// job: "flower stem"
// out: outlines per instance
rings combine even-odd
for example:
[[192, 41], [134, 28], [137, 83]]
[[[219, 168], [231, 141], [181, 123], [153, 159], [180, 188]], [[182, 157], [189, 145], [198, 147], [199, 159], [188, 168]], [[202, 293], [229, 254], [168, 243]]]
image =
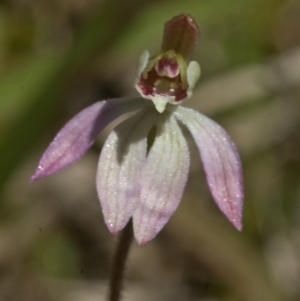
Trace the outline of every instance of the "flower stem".
[[126, 260], [128, 255], [130, 246], [133, 236], [132, 223], [131, 219], [121, 233], [119, 239], [113, 261], [110, 281], [109, 292], [109, 301], [119, 301], [120, 299], [122, 287], [124, 273]]

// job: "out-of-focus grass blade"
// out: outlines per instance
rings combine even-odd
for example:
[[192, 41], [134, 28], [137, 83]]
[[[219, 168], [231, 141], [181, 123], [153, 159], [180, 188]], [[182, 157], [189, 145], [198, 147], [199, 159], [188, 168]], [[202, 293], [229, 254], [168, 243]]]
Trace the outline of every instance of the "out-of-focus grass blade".
[[241, 300], [254, 301], [262, 300], [265, 301], [282, 301], [284, 300], [274, 283], [270, 280], [266, 265], [263, 259], [246, 241], [239, 232], [231, 229], [218, 217], [206, 208], [200, 204], [198, 210], [193, 209], [187, 202], [182, 202], [179, 209], [166, 227], [167, 230], [182, 249], [186, 252], [188, 256], [193, 258], [199, 262], [199, 267], [203, 264], [228, 286], [234, 293], [242, 298]]
[[9, 71], [9, 73], [0, 78], [0, 141], [13, 122], [18, 119], [27, 107], [32, 104], [35, 98], [38, 97], [42, 90], [45, 89], [47, 83], [53, 74], [61, 63], [59, 59], [61, 55], [55, 54], [51, 54], [28, 59]]
[[60, 58], [62, 63], [58, 67], [56, 72], [53, 73], [46, 86], [34, 99], [32, 103], [6, 134], [4, 138], [0, 140], [0, 189], [4, 183], [14, 169], [27, 154], [39, 138], [47, 127], [55, 113], [58, 104], [67, 86], [67, 84], [72, 78], [76, 74], [81, 70], [89, 65], [93, 59], [105, 50], [109, 49], [122, 33], [131, 18], [147, 1], [142, 4], [138, 4], [130, 0], [121, 1], [117, 0], [106, 0], [99, 8], [87, 23], [80, 33], [72, 48]]
[[204, 24], [215, 24], [219, 19], [221, 17], [228, 15], [228, 13], [242, 9], [244, 10], [247, 5], [251, 6], [260, 1], [240, 0], [230, 0], [226, 1], [218, 0], [205, 0], [201, 1], [197, 0], [181, 1], [170, 1], [155, 3], [145, 10], [136, 16], [134, 21], [118, 42], [115, 51], [119, 53], [124, 52], [129, 53], [138, 49], [151, 45], [153, 41], [157, 41], [157, 51], [160, 47], [162, 32], [162, 27], [165, 22], [176, 15], [183, 13], [189, 13], [195, 18], [201, 29]]

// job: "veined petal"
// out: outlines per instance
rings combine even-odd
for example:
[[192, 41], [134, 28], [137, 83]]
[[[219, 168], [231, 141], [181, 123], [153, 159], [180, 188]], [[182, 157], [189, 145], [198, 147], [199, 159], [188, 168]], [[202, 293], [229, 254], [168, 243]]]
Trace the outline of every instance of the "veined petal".
[[153, 239], [166, 223], [176, 209], [180, 201], [187, 179], [189, 167], [189, 153], [186, 141], [174, 117], [170, 116], [168, 120], [164, 120], [161, 124], [157, 125], [157, 131], [154, 143], [148, 155], [145, 167], [142, 176], [142, 185], [140, 201], [139, 205], [133, 215], [133, 221], [135, 237], [139, 245], [143, 245]]
[[209, 187], [214, 199], [221, 210], [238, 230], [242, 229], [241, 221], [243, 198], [243, 188], [242, 169], [239, 156], [235, 146], [231, 139], [222, 127], [207, 117], [192, 109], [182, 107], [178, 107], [174, 113], [176, 117], [186, 125], [194, 138], [200, 153], [206, 174]]
[[145, 106], [145, 100], [139, 97], [133, 98], [121, 98], [98, 102], [90, 106], [83, 110], [70, 120], [58, 133], [44, 153], [34, 174], [31, 179], [36, 180], [54, 173], [68, 166], [81, 158], [90, 147], [95, 140], [97, 136], [107, 125], [120, 116], [134, 110], [140, 109]]
[[103, 147], [100, 157], [97, 174], [97, 178], [96, 182], [98, 194], [102, 207], [105, 222], [111, 233], [116, 233], [123, 229], [131, 217], [136, 206], [140, 199], [141, 177], [143, 169], [145, 165], [147, 149], [147, 136], [154, 124], [157, 114], [153, 108], [147, 108], [119, 125], [115, 129], [109, 136]]

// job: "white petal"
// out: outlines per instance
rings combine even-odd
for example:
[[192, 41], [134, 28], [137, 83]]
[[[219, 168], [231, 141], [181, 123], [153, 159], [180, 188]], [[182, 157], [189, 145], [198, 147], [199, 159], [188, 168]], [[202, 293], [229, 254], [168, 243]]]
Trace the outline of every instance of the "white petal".
[[101, 203], [105, 222], [111, 233], [116, 233], [124, 228], [132, 215], [133, 211], [137, 204], [140, 198], [140, 184], [142, 171], [146, 161], [147, 143], [147, 136], [154, 122], [153, 112], [157, 113], [152, 109], [145, 109], [119, 125], [109, 136], [104, 145], [101, 153], [98, 167], [96, 184], [99, 198]]
[[146, 164], [142, 179], [141, 201], [133, 216], [134, 232], [139, 245], [144, 245], [156, 236], [169, 219], [179, 204], [187, 179], [189, 167], [189, 153], [186, 141], [174, 117], [172, 115], [168, 120], [157, 126], [157, 134], [153, 145], [148, 155]]
[[139, 59], [139, 63], [137, 73], [137, 77], [136, 82], [138, 82], [140, 77], [142, 73], [146, 67], [148, 63], [150, 54], [149, 55], [149, 51], [145, 50], [144, 50], [141, 55]]
[[201, 72], [200, 66], [198, 62], [194, 61], [191, 61], [188, 66], [187, 71], [187, 76], [188, 88], [189, 86], [187, 93], [189, 98], [192, 96], [193, 90], [200, 76]]
[[237, 229], [242, 230], [241, 220], [243, 197], [243, 186], [241, 162], [235, 146], [231, 139], [222, 127], [207, 117], [194, 110], [182, 107], [179, 107], [173, 114], [187, 126], [195, 140], [199, 150], [206, 174], [207, 179], [210, 190], [217, 204], [221, 210], [234, 225]]

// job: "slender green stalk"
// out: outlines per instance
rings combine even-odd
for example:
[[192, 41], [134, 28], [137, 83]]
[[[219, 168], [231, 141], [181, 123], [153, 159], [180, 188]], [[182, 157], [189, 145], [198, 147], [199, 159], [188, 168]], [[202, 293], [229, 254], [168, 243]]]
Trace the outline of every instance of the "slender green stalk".
[[109, 289], [109, 296], [108, 301], [118, 301], [120, 300], [123, 283], [126, 259], [127, 259], [129, 251], [133, 236], [132, 221], [130, 220], [120, 235], [119, 240], [116, 251], [114, 257], [112, 266], [110, 282]]

